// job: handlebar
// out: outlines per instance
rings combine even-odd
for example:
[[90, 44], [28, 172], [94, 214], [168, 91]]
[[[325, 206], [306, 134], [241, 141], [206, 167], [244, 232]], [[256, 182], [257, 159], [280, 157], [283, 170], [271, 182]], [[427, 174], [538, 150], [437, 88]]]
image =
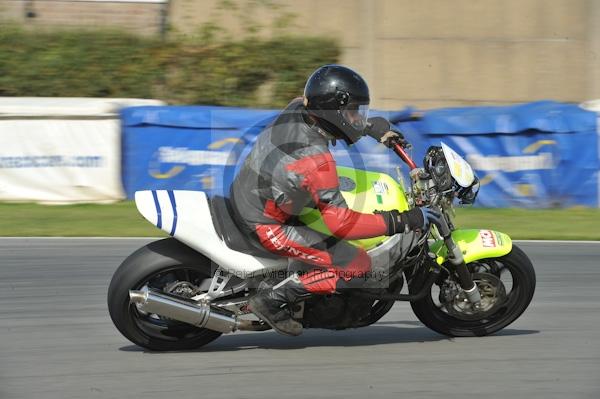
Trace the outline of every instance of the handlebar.
[[[451, 235], [452, 229], [445, 216], [436, 225], [438, 231], [442, 237], [445, 245], [448, 250], [448, 261], [454, 266], [461, 287], [465, 292], [469, 301], [473, 304], [474, 307], [479, 307], [481, 299], [479, 290], [473, 280], [469, 270], [466, 265], [462, 252]], [[415, 163], [407, 153], [401, 143], [396, 141], [391, 143], [391, 147], [394, 151], [409, 167], [411, 171], [418, 169]], [[442, 209], [439, 210], [443, 213]]]
[[417, 166], [415, 163], [400, 144], [396, 142], [397, 143], [393, 143], [393, 147], [392, 148], [397, 155], [409, 166], [410, 170], [413, 170], [417, 168]]

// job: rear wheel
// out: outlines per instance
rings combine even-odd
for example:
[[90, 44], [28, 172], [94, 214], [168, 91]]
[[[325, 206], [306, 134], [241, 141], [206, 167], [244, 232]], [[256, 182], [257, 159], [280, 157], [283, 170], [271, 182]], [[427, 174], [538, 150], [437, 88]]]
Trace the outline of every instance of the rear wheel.
[[205, 345], [219, 337], [222, 333], [211, 330], [200, 328], [174, 320], [141, 311], [135, 304], [131, 304], [129, 298], [129, 290], [139, 290], [145, 287], [185, 298], [189, 298], [205, 290], [211, 279], [210, 260], [172, 238], [164, 239], [141, 248], [126, 259], [116, 271], [110, 283], [108, 294], [108, 306], [111, 319], [119, 331], [128, 339], [135, 344], [154, 351], [187, 350]]
[[410, 303], [415, 314], [423, 324], [439, 333], [450, 336], [483, 336], [492, 334], [504, 328], [516, 320], [527, 308], [534, 294], [536, 282], [535, 272], [530, 260], [521, 249], [514, 245], [511, 252], [503, 257], [476, 261], [467, 265], [472, 274], [473, 280], [478, 286], [482, 297], [481, 308], [475, 310], [459, 288], [455, 279], [448, 277], [441, 284], [433, 286], [431, 293], [420, 300]]

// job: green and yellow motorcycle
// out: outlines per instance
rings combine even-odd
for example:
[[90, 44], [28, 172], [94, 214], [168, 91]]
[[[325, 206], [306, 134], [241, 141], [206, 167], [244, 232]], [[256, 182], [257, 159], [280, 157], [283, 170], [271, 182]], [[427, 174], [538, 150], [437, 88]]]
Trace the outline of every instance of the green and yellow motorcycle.
[[[397, 301], [408, 301], [419, 320], [429, 328], [448, 336], [481, 336], [495, 333], [515, 321], [527, 308], [533, 297], [536, 281], [534, 269], [526, 254], [505, 234], [487, 229], [457, 229], [453, 223], [453, 204], [457, 201], [473, 203], [478, 190], [477, 179], [468, 163], [447, 145], [429, 148], [422, 167], [417, 167], [401, 143], [395, 143], [394, 150], [410, 168], [410, 187], [386, 174], [338, 166], [339, 186], [350, 208], [363, 212], [429, 206], [440, 210], [444, 216], [442, 222], [428, 231], [351, 241], [355, 245], [365, 248], [372, 261], [372, 272], [366, 275], [363, 287], [330, 295], [316, 296], [289, 306], [293, 316], [307, 328], [341, 329], [364, 327], [376, 322], [387, 313]], [[261, 283], [274, 284], [286, 277], [295, 266], [286, 259], [271, 255], [244, 236], [232, 219], [228, 199], [221, 197], [208, 198], [203, 191], [150, 190], [136, 192], [135, 199], [138, 210], [147, 219], [172, 237], [150, 243], [130, 255], [115, 272], [109, 287], [108, 302], [110, 315], [117, 329], [134, 344], [156, 351], [193, 349], [206, 344], [223, 334], [239, 330], [262, 331], [271, 328], [248, 309], [247, 302]], [[300, 217], [302, 222], [318, 231], [330, 234], [317, 209], [306, 209]]]

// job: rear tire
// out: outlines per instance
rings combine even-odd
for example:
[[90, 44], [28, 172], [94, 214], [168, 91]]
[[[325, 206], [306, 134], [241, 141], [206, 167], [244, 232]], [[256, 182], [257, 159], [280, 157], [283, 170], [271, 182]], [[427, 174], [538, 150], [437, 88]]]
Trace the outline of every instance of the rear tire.
[[172, 238], [168, 238], [151, 243], [141, 248], [128, 257], [120, 266], [114, 274], [109, 287], [107, 299], [110, 316], [117, 329], [128, 339], [135, 344], [153, 351], [167, 351], [188, 350], [197, 348], [207, 344], [219, 337], [222, 333], [211, 330], [200, 328], [172, 320], [144, 315], [140, 313], [135, 305], [130, 303], [129, 296], [129, 290], [139, 289], [147, 283], [163, 285], [161, 279], [172, 278], [183, 273], [192, 274], [196, 280], [211, 278], [211, 263], [209, 259], [176, 240]]
[[481, 336], [492, 334], [504, 328], [516, 320], [527, 308], [534, 294], [536, 282], [535, 271], [527, 255], [514, 244], [511, 253], [496, 259], [481, 260], [467, 265], [471, 271], [486, 265], [502, 265], [499, 270], [508, 269], [512, 277], [512, 286], [504, 301], [498, 305], [496, 312], [486, 313], [480, 320], [470, 315], [464, 318], [457, 318], [435, 302], [431, 294], [426, 296], [422, 299], [411, 303], [412, 309], [420, 321], [428, 327], [437, 332], [445, 335], [458, 337]]

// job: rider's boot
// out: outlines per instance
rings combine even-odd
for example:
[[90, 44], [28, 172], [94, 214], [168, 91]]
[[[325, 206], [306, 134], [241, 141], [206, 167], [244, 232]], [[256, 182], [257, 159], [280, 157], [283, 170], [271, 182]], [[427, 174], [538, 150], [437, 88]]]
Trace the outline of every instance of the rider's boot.
[[273, 287], [261, 290], [249, 300], [249, 309], [261, 319], [268, 323], [273, 329], [282, 334], [287, 335], [296, 336], [302, 334], [302, 324], [292, 318], [291, 313], [290, 305], [299, 300], [307, 298], [312, 295], [306, 288], [298, 276], [294, 274]]

